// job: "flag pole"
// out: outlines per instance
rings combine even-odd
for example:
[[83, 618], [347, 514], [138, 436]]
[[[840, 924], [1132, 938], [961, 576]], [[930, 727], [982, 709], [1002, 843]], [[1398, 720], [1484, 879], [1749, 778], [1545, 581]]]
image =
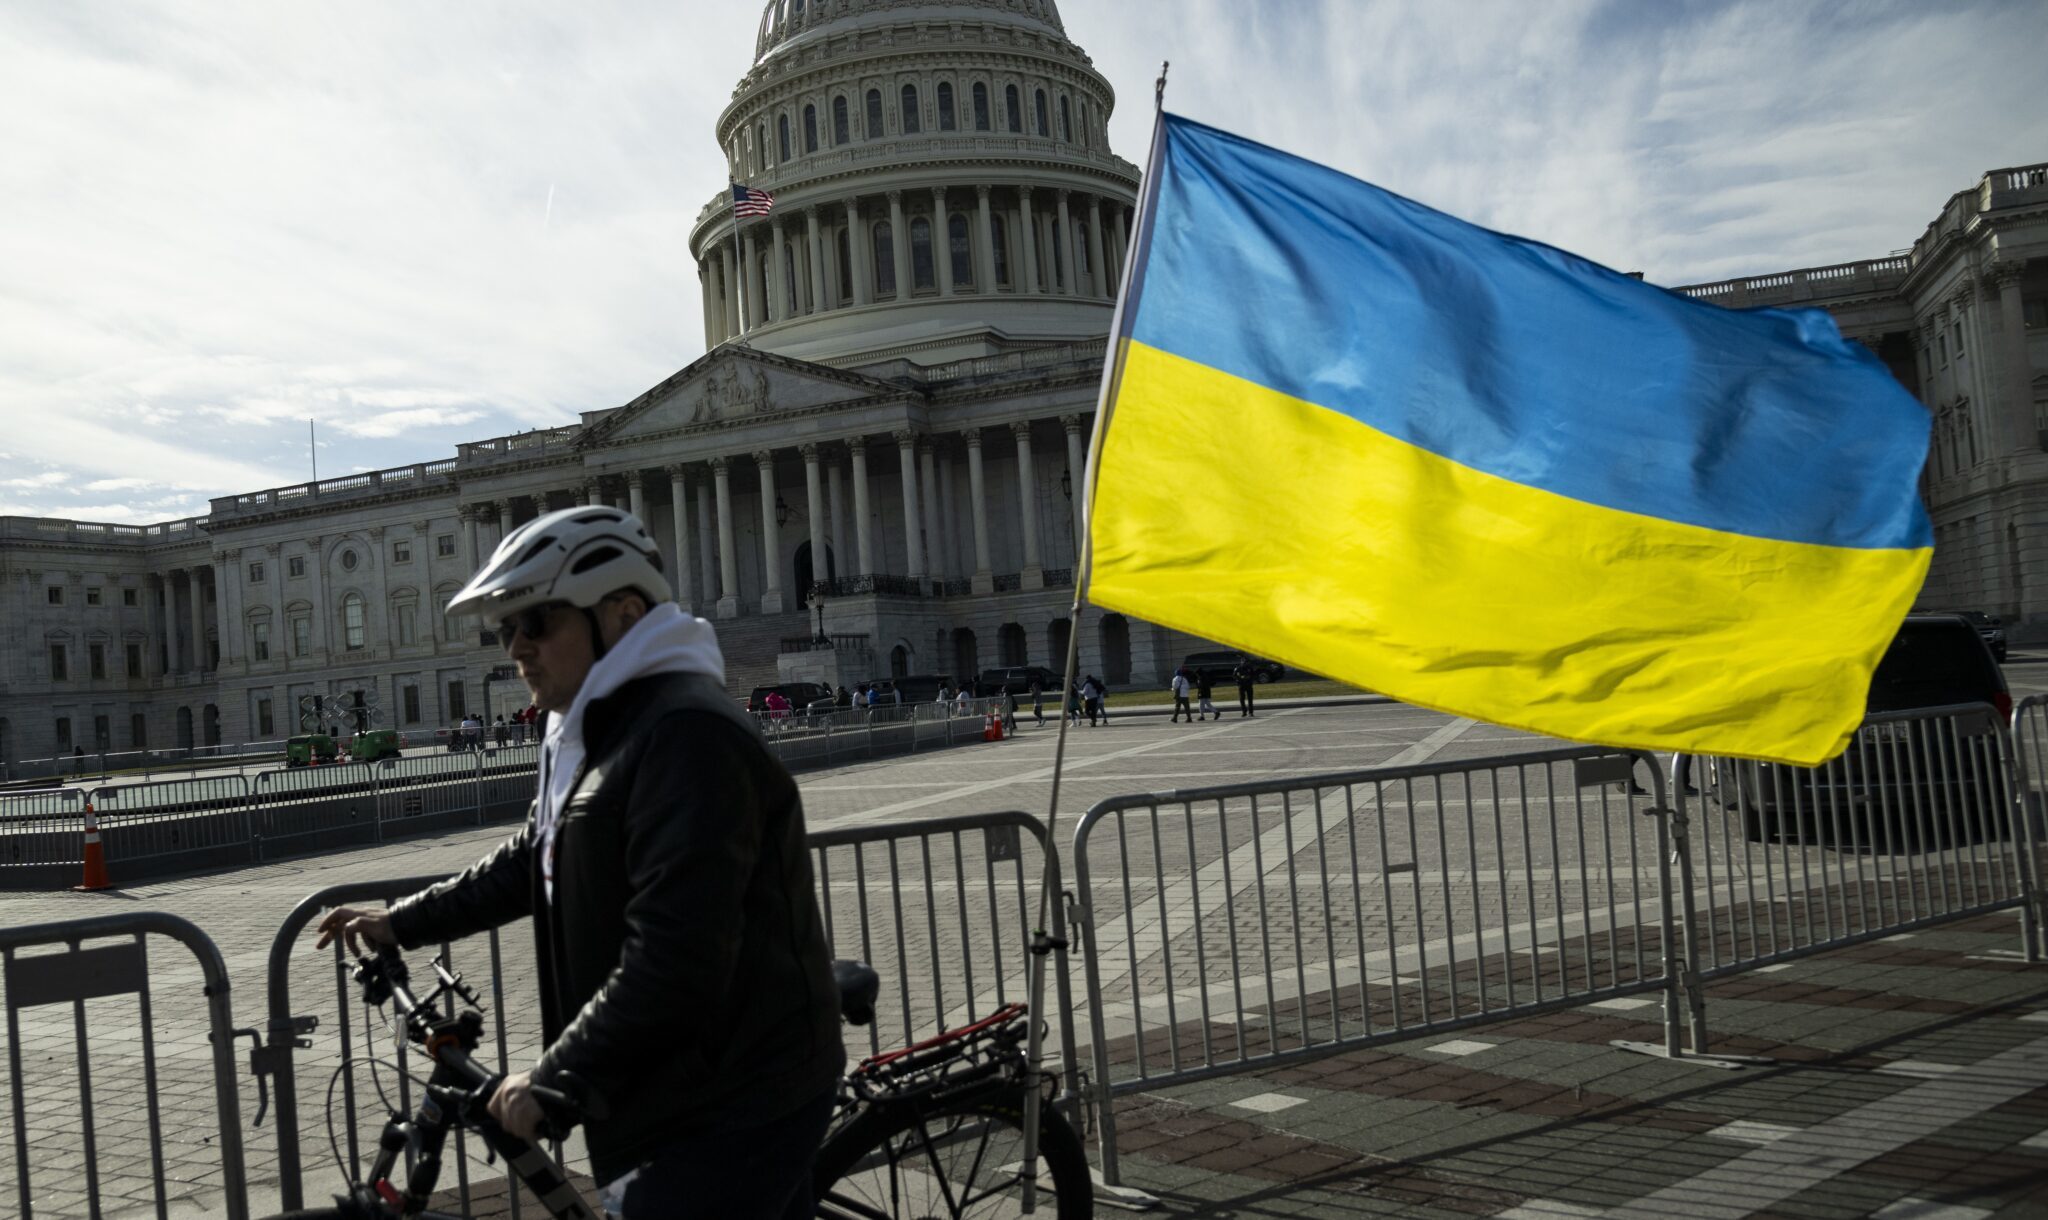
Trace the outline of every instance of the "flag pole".
[[[1106, 349], [1097, 409], [1081, 481], [1081, 542], [1077, 556], [1062, 688], [1058, 693], [1060, 714], [1045, 832], [1045, 858], [1032, 940], [1028, 996], [1029, 1025], [1027, 1070], [1032, 1078], [1025, 1097], [1023, 1164], [1035, 1165], [1042, 1094], [1035, 1081], [1042, 1060], [1045, 1023], [1042, 1019], [1047, 955], [1067, 945], [1047, 933], [1048, 913], [1053, 898], [1059, 798], [1070, 721], [1068, 700], [1076, 679], [1081, 612], [1085, 607], [1092, 562], [1092, 509], [1101, 443], [1122, 374], [1125, 343], [1134, 312], [1130, 309], [1134, 269], [1143, 262], [1163, 158], [1163, 97], [1170, 61], [1165, 61], [1156, 82], [1154, 126], [1133, 224], [1132, 241], [1126, 254]], [[1121, 1186], [1113, 1150], [1114, 1128], [1107, 1080], [1094, 1082], [1098, 1095], [1105, 1100], [1099, 1133], [1103, 1143], [1102, 1189], [1128, 1197], [1144, 1196]], [[1022, 1174], [1023, 1202], [1028, 1212], [1037, 1195], [1035, 1175]]]
[[729, 175], [728, 206], [731, 214], [732, 238], [738, 282], [734, 289], [738, 294], [738, 335], [744, 336], [748, 329], [750, 317], [747, 307], [746, 287], [749, 269], [744, 264], [740, 240], [740, 222], [737, 212], [737, 201], [733, 188], [738, 185]]

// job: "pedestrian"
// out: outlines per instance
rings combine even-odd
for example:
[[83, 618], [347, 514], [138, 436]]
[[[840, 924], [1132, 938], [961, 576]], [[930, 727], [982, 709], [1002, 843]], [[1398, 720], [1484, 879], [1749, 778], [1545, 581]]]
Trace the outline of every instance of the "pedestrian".
[[891, 681], [889, 688], [890, 702], [894, 705], [900, 706], [902, 703], [902, 692], [900, 686]]
[[1253, 690], [1256, 679], [1256, 672], [1249, 657], [1241, 657], [1239, 663], [1233, 672], [1236, 681], [1241, 718], [1255, 716]]
[[971, 710], [972, 698], [970, 691], [964, 686], [958, 690], [956, 698], [956, 710], [961, 714], [965, 715]]
[[1090, 726], [1094, 727], [1102, 711], [1102, 689], [1096, 678], [1091, 674], [1084, 678], [1082, 686], [1083, 699]]
[[1015, 694], [1006, 686], [1001, 697], [1002, 701], [1002, 715], [1006, 736], [1014, 735], [1018, 710], [1018, 704]]
[[501, 748], [507, 746], [510, 740], [510, 729], [504, 715], [500, 714], [497, 718], [494, 727], [494, 744]]
[[1213, 703], [1213, 688], [1214, 680], [1206, 668], [1195, 670], [1198, 701], [1198, 711], [1202, 719], [1220, 719], [1220, 712]]
[[852, 693], [849, 706], [856, 710], [865, 710], [868, 705], [867, 687], [865, 683], [857, 683]]
[[771, 690], [765, 698], [764, 702], [768, 710], [770, 720], [779, 721], [786, 719], [792, 706], [791, 701], [780, 690]]
[[1106, 725], [1110, 719], [1107, 702], [1107, 697], [1111, 693], [1106, 681], [1096, 677], [1096, 683], [1098, 690], [1098, 700], [1102, 722]]
[[546, 514], [509, 534], [484, 568], [450, 603], [451, 615], [485, 615], [550, 719], [533, 807], [520, 830], [466, 871], [389, 905], [338, 908], [320, 921], [320, 946], [423, 948], [521, 920], [530, 924], [542, 1051], [535, 1062], [504, 1077], [486, 1103], [491, 1118], [510, 1135], [532, 1143], [545, 1117], [535, 1087], [560, 1088], [571, 1078], [609, 1113], [584, 1125], [583, 1138], [607, 1214], [628, 1220], [684, 1216], [811, 1216], [813, 1160], [833, 1115], [844, 1060], [839, 997], [820, 915], [798, 786], [723, 685], [724, 663], [713, 626], [679, 608], [660, 569], [660, 552], [642, 524], [622, 511], [592, 505]]
[[1081, 718], [1082, 710], [1082, 696], [1077, 683], [1070, 683], [1068, 687], [1066, 706], [1066, 716], [1069, 721], [1078, 724]]
[[849, 708], [853, 706], [851, 693], [845, 685], [841, 684], [837, 687], [836, 702], [839, 708]]
[[1171, 682], [1171, 689], [1173, 697], [1173, 708], [1172, 721], [1177, 723], [1184, 712], [1188, 715], [1188, 723], [1193, 724], [1194, 715], [1189, 700], [1190, 685], [1186, 668], [1182, 667], [1174, 672]]
[[1035, 680], [1030, 684], [1030, 692], [1032, 699], [1032, 709], [1036, 727], [1042, 727], [1044, 723], [1043, 708], [1043, 690], [1041, 684]]

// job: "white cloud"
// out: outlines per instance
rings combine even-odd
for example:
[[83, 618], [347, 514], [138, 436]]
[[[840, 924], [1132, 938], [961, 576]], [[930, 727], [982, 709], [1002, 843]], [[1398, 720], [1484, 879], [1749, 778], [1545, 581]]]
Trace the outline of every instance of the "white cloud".
[[[446, 457], [455, 442], [554, 424], [631, 399], [701, 351], [698, 284], [685, 244], [690, 224], [725, 181], [711, 126], [749, 62], [761, 5], [629, 0], [514, 12], [376, 1], [335, 9], [233, 0], [201, 10], [157, 0], [114, 8], [28, 0], [0, 7], [0, 189], [10, 214], [0, 238], [0, 415], [8, 479], [50, 467], [90, 484], [138, 477], [202, 501], [305, 479], [307, 418], [317, 419], [324, 468], [385, 467]], [[2038, 103], [2038, 47], [2048, 43], [2048, 11], [2037, 4], [1863, 5], [1550, 3], [1311, 0], [1065, 0], [1066, 27], [1118, 90], [1111, 142], [1125, 158], [1143, 160], [1158, 61], [1173, 60], [1170, 107], [1337, 166], [1449, 211], [1672, 283], [1873, 257], [1910, 243], [1946, 198], [1988, 168], [2048, 159], [2048, 112]], [[7, 488], [11, 510], [74, 514], [74, 495], [53, 486]], [[140, 499], [106, 511], [154, 512]]]
[[84, 484], [82, 490], [96, 492], [135, 490], [155, 486], [151, 480], [138, 477], [121, 477], [96, 480]]
[[65, 472], [52, 470], [38, 475], [12, 478], [0, 481], [0, 488], [25, 489], [58, 487], [66, 483], [71, 476]]

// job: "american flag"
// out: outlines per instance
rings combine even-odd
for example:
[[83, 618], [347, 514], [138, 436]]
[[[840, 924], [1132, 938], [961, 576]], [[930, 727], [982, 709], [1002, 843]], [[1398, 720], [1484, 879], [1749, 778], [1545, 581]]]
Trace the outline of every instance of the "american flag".
[[738, 217], [755, 217], [768, 215], [771, 211], [774, 199], [771, 193], [735, 183], [732, 188], [734, 215]]

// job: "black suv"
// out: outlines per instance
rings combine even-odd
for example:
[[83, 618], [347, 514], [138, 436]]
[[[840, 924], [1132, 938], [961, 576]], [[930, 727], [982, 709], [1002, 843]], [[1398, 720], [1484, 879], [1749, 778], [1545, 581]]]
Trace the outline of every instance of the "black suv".
[[1027, 695], [1035, 681], [1044, 692], [1058, 692], [1063, 684], [1061, 675], [1046, 667], [1026, 665], [996, 668], [983, 670], [976, 681], [975, 692], [980, 697], [992, 697], [1005, 693], [1020, 695]]
[[751, 712], [767, 711], [766, 697], [772, 692], [779, 692], [788, 699], [793, 712], [803, 713], [818, 701], [831, 697], [833, 693], [830, 688], [816, 682], [791, 682], [754, 688], [746, 701], [746, 709]]
[[[1979, 759], [1996, 761], [1998, 725], [2010, 722], [2013, 702], [2002, 673], [1981, 634], [1959, 614], [1914, 613], [1906, 618], [1875, 670], [1867, 699], [1868, 720], [1842, 755], [1816, 769], [1721, 759], [1711, 760], [1704, 778], [1706, 794], [1731, 811], [1739, 809], [1751, 840], [1779, 836], [1818, 846], [1835, 838], [1837, 822], [1849, 834], [1848, 818], [1855, 814], [1854, 841], [1903, 849], [1918, 843], [1925, 827], [1946, 843], [1947, 828], [1991, 817], [1981, 785], [1996, 779], [1982, 774]], [[1989, 705], [1991, 715], [1957, 714], [1954, 743], [1947, 741], [1947, 730], [1884, 719], [1884, 714], [1968, 704]], [[1876, 824], [1879, 810], [1889, 811], [1888, 827]]]
[[1249, 660], [1253, 668], [1255, 681], [1261, 683], [1277, 681], [1285, 675], [1285, 668], [1281, 664], [1235, 650], [1221, 650], [1192, 653], [1182, 663], [1192, 677], [1205, 676], [1213, 683], [1232, 683], [1239, 663]]
[[2007, 631], [2001, 619], [1985, 612], [1973, 610], [1963, 610], [1953, 612], [1971, 624], [1989, 648], [1994, 658], [2003, 664], [2007, 657]]

